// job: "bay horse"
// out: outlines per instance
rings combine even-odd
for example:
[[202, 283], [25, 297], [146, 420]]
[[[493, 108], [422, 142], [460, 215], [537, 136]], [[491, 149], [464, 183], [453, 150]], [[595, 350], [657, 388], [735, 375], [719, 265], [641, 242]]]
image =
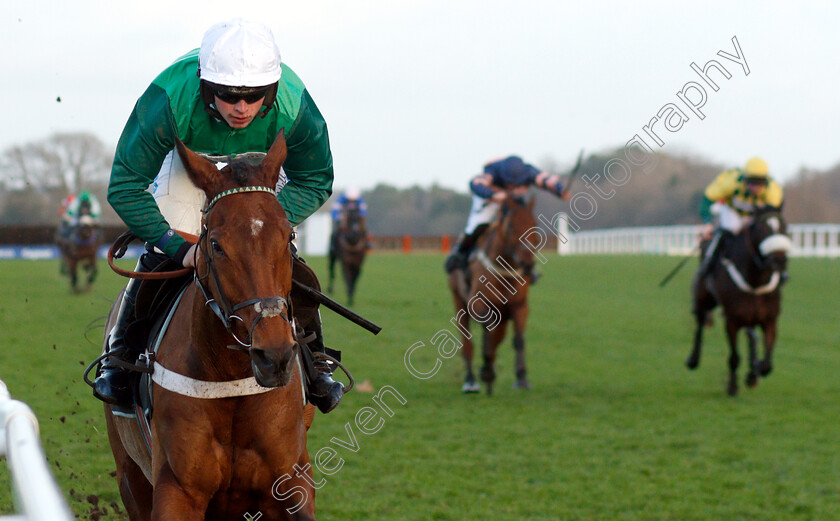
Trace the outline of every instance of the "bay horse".
[[516, 381], [513, 388], [531, 389], [526, 375], [525, 352], [525, 331], [528, 312], [528, 292], [533, 280], [534, 251], [523, 238], [536, 224], [533, 212], [534, 199], [525, 204], [521, 198], [509, 196], [503, 202], [496, 219], [478, 241], [466, 273], [458, 269], [448, 275], [449, 286], [452, 294], [462, 342], [462, 350], [466, 368], [466, 378], [461, 390], [466, 393], [474, 393], [480, 390], [474, 374], [472, 362], [474, 351], [470, 329], [471, 319], [481, 323], [483, 333], [482, 344], [483, 364], [479, 373], [488, 395], [492, 394], [496, 373], [494, 367], [498, 347], [504, 338], [508, 321], [512, 321], [514, 330], [513, 345], [516, 355], [515, 369]]
[[[758, 212], [751, 224], [746, 225], [742, 232], [729, 239], [728, 244], [722, 245], [718, 261], [708, 276], [701, 280], [696, 276], [693, 282], [693, 310], [696, 320], [696, 327], [694, 345], [685, 365], [692, 370], [699, 367], [704, 326], [709, 322], [710, 313], [718, 304], [722, 305], [726, 332], [730, 348], [727, 392], [731, 397], [738, 394], [737, 370], [740, 360], [737, 345], [738, 332], [743, 328], [747, 330], [749, 354], [749, 369], [746, 379], [747, 386], [751, 388], [757, 386], [759, 377], [769, 376], [773, 368], [772, 356], [777, 334], [777, 321], [781, 308], [781, 286], [787, 263], [787, 253], [792, 247], [792, 242], [786, 234], [786, 223], [777, 209]], [[763, 332], [764, 358], [759, 361], [756, 348], [757, 338], [754, 327], [760, 327]]]
[[[89, 290], [97, 276], [97, 256], [98, 250], [102, 243], [102, 232], [89, 215], [84, 215], [79, 218], [79, 223], [71, 228], [69, 234], [65, 237], [57, 234], [56, 242], [61, 256], [61, 272], [69, 277], [71, 290], [77, 293]], [[84, 281], [84, 286], [80, 286], [78, 273], [80, 266], [87, 275]]]
[[[116, 463], [120, 493], [131, 521], [196, 521], [252, 518], [314, 520], [314, 484], [307, 447], [307, 434], [315, 409], [303, 401], [303, 377], [289, 301], [292, 284], [292, 228], [274, 192], [287, 148], [282, 129], [259, 166], [238, 155], [221, 169], [177, 140], [176, 147], [191, 181], [206, 194], [194, 280], [180, 296], [154, 358], [151, 393], [154, 405], [146, 448], [136, 420], [112, 414], [113, 406], [105, 405], [108, 435]], [[113, 308], [104, 331], [110, 331], [116, 316]]]
[[361, 268], [367, 252], [367, 238], [366, 221], [359, 208], [354, 206], [346, 209], [339, 221], [339, 226], [336, 236], [336, 244], [330, 249], [328, 262], [329, 274], [328, 291], [333, 292], [334, 275], [334, 267], [336, 260], [340, 260], [348, 298], [348, 305], [353, 305], [356, 284], [361, 273]]

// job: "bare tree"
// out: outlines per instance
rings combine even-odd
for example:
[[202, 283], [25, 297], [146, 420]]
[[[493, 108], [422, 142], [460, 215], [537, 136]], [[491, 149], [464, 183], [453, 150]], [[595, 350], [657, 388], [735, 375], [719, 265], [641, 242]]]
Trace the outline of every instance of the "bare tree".
[[7, 148], [0, 156], [0, 181], [8, 190], [56, 190], [65, 194], [74, 193], [84, 189], [100, 188], [107, 183], [112, 158], [102, 142], [95, 136], [89, 133], [78, 132], [76, 133], [56, 133], [45, 139]]

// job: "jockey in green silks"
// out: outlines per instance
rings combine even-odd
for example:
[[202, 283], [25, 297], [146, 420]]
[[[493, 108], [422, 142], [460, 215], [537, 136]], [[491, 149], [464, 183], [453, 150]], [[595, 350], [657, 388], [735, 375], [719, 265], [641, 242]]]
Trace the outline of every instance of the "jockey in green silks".
[[[200, 48], [187, 53], [161, 72], [137, 101], [118, 143], [108, 190], [108, 201], [133, 233], [146, 242], [146, 250], [135, 271], [150, 271], [169, 257], [186, 267], [193, 267], [197, 248], [184, 240], [175, 230], [197, 234], [204, 194], [197, 201], [174, 149], [176, 136], [195, 152], [223, 156], [254, 152], [267, 152], [280, 130], [284, 128], [289, 152], [281, 172], [277, 197], [294, 227], [318, 209], [332, 195], [333, 163], [326, 123], [300, 78], [282, 60], [271, 29], [260, 23], [237, 19], [213, 25], [204, 35]], [[105, 359], [96, 380], [95, 395], [107, 403], [126, 403], [131, 400], [127, 371]], [[139, 355], [128, 350], [123, 333], [133, 314], [139, 281], [132, 279], [127, 286], [108, 345], [113, 357], [132, 362]], [[329, 366], [321, 366], [309, 389], [310, 400], [325, 413], [337, 406], [343, 394], [343, 384], [332, 379]], [[319, 322], [316, 326], [315, 350], [324, 350]]]

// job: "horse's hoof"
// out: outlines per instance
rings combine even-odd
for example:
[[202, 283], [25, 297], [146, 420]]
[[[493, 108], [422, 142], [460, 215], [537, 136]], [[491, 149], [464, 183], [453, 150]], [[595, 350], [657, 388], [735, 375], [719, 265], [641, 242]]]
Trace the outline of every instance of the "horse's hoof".
[[733, 397], [737, 396], [738, 394], [738, 388], [737, 383], [730, 383], [727, 388], [727, 392], [728, 396]]
[[478, 383], [473, 381], [473, 382], [468, 381], [463, 384], [462, 389], [461, 389], [463, 393], [472, 394], [480, 392], [480, 387]]
[[526, 390], [530, 390], [531, 388], [531, 384], [525, 379], [521, 379], [523, 380], [518, 380], [513, 384], [512, 388], [515, 389]]
[[767, 376], [771, 373], [773, 369], [772, 364], [766, 361], [763, 361], [758, 364], [758, 368], [760, 373], [762, 377], [766, 377]]
[[699, 364], [699, 359], [695, 357], [690, 357], [686, 360], [685, 364], [689, 370], [694, 370], [698, 368]]
[[746, 381], [746, 385], [750, 388], [755, 388], [758, 384], [758, 376], [755, 372], [750, 372], [747, 376]]

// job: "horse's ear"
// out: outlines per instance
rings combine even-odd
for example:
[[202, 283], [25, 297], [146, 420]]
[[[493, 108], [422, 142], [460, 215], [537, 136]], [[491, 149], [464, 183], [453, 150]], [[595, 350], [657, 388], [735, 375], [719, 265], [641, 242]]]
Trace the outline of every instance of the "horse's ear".
[[262, 165], [262, 171], [263, 175], [267, 176], [268, 181], [267, 186], [274, 187], [277, 183], [279, 177], [280, 169], [287, 156], [287, 148], [285, 136], [285, 129], [281, 128], [267, 154], [263, 160]]
[[200, 156], [188, 148], [181, 140], [176, 137], [176, 148], [190, 179], [194, 185], [208, 193], [212, 191], [214, 185], [214, 181], [218, 176], [218, 169], [208, 160]]

